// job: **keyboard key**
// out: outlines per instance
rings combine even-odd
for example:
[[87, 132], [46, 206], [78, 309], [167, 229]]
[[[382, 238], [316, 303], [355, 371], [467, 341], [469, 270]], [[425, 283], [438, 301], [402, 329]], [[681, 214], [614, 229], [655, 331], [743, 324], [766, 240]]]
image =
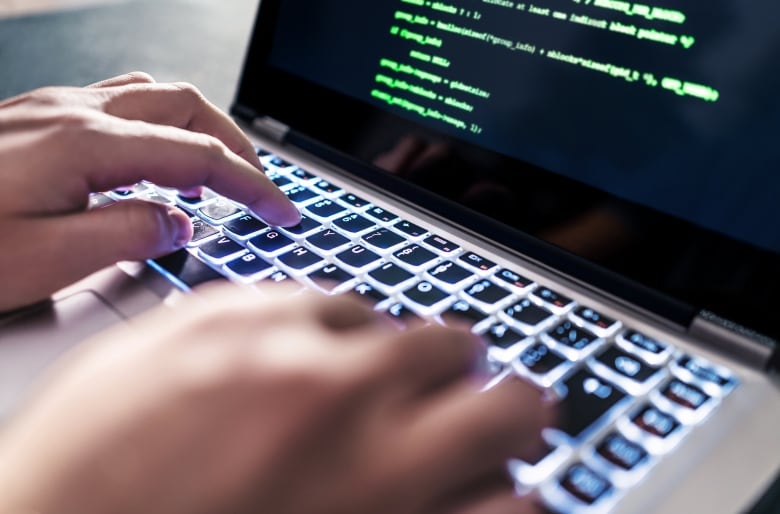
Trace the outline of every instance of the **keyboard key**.
[[540, 330], [554, 319], [554, 315], [546, 309], [525, 298], [518, 301], [505, 308], [501, 313], [504, 318], [514, 327], [527, 334], [532, 334]]
[[578, 360], [593, 351], [603, 340], [594, 334], [584, 328], [580, 327], [570, 320], [563, 320], [550, 330], [543, 335], [545, 341], [549, 342], [557, 349], [563, 353], [571, 360]]
[[636, 395], [641, 394], [657, 383], [657, 380], [649, 380], [653, 377], [660, 378], [659, 368], [654, 366], [650, 366], [637, 357], [622, 350], [616, 346], [612, 346], [597, 356], [595, 360], [596, 364], [601, 364], [603, 369], [612, 374], [622, 387], [631, 393]]
[[346, 237], [331, 229], [325, 229], [310, 236], [306, 240], [306, 242], [324, 253], [328, 254], [339, 251], [349, 245], [351, 241]]
[[616, 320], [606, 316], [588, 307], [580, 306], [572, 313], [572, 317], [583, 324], [592, 331], [602, 337], [606, 337], [612, 334], [620, 327], [621, 323]]
[[388, 306], [384, 312], [393, 320], [397, 322], [402, 327], [406, 327], [414, 325], [425, 324], [425, 319], [407, 307], [407, 306], [400, 302], [396, 302]]
[[269, 228], [267, 224], [251, 215], [244, 215], [226, 222], [223, 226], [224, 230], [239, 239], [245, 240], [252, 237]]
[[593, 471], [581, 463], [577, 463], [567, 469], [560, 480], [560, 486], [570, 494], [579, 500], [589, 505], [596, 503], [611, 491], [612, 485], [607, 479]]
[[670, 415], [663, 412], [651, 405], [647, 405], [641, 410], [631, 420], [634, 425], [643, 431], [659, 438], [667, 438], [680, 427], [680, 423]]
[[287, 234], [298, 238], [305, 237], [320, 230], [323, 225], [319, 222], [302, 214], [301, 220], [297, 225], [280, 229]]
[[408, 268], [415, 272], [419, 271], [424, 267], [428, 266], [439, 259], [437, 255], [431, 251], [417, 244], [412, 244], [404, 248], [393, 253], [394, 257]]
[[675, 361], [675, 369], [682, 375], [688, 378], [701, 382], [703, 387], [715, 395], [720, 395], [729, 390], [734, 386], [735, 380], [728, 370], [716, 366], [702, 359], [689, 356], [684, 354]]
[[295, 245], [295, 241], [276, 230], [270, 230], [255, 237], [249, 240], [248, 245], [254, 251], [266, 256], [273, 256], [284, 252], [291, 248]]
[[363, 242], [372, 247], [381, 251], [390, 251], [406, 243], [406, 241], [402, 236], [386, 228], [380, 228], [380, 229], [369, 232], [365, 234], [361, 238]]
[[412, 303], [417, 310], [423, 313], [432, 313], [441, 308], [447, 303], [452, 301], [452, 296], [427, 281], [422, 281], [403, 292], [402, 296]]
[[88, 208], [91, 209], [96, 209], [108, 206], [117, 202], [107, 195], [102, 193], [94, 193], [90, 194]]
[[458, 252], [461, 248], [459, 245], [444, 238], [440, 236], [436, 235], [432, 235], [425, 239], [424, 243], [434, 248], [441, 253], [445, 254], [452, 254]]
[[348, 287], [355, 280], [354, 276], [336, 265], [327, 265], [312, 272], [308, 276], [309, 280], [313, 283], [320, 289], [328, 293], [332, 293], [340, 289]]
[[531, 292], [531, 295], [545, 304], [549, 308], [560, 314], [574, 305], [574, 301], [571, 299], [546, 287], [540, 287]]
[[560, 405], [561, 419], [560, 429], [567, 434], [574, 438], [578, 438], [588, 431], [594, 429], [599, 424], [608, 422], [617, 413], [615, 408], [627, 395], [616, 387], [586, 370], [580, 370], [564, 381], [565, 391], [565, 396]]
[[337, 254], [335, 258], [343, 264], [356, 272], [359, 272], [367, 268], [380, 263], [381, 261], [381, 257], [372, 251], [361, 245], [356, 245]]
[[534, 281], [531, 280], [511, 270], [504, 268], [495, 273], [495, 277], [502, 281], [502, 283], [508, 285], [510, 290], [522, 294], [527, 290], [534, 285]]
[[572, 363], [550, 348], [542, 343], [537, 342], [526, 348], [521, 352], [513, 362], [513, 366], [517, 374], [526, 377], [543, 388], [549, 388], [556, 384], [572, 367]]
[[310, 181], [317, 178], [316, 176], [309, 172], [301, 168], [296, 168], [290, 172], [290, 175], [302, 181]]
[[398, 219], [397, 215], [384, 209], [380, 207], [375, 206], [368, 209], [365, 213], [372, 218], [382, 223], [390, 223]]
[[270, 273], [273, 268], [272, 264], [252, 253], [248, 253], [226, 264], [225, 267], [231, 273], [245, 280], [255, 280]]
[[283, 191], [293, 203], [300, 205], [305, 204], [316, 198], [320, 198], [318, 194], [312, 190], [304, 186], [298, 185], [285, 190]]
[[353, 292], [359, 296], [366, 299], [370, 301], [371, 304], [377, 304], [382, 302], [388, 299], [388, 296], [383, 293], [370, 284], [364, 282], [355, 286]]
[[266, 162], [274, 167], [281, 168], [288, 168], [293, 166], [292, 164], [282, 158], [278, 156], [274, 156]]
[[334, 227], [335, 227], [346, 233], [354, 235], [358, 235], [375, 228], [376, 224], [368, 219], [358, 214], [353, 213], [340, 218], [335, 219], [333, 222]]
[[370, 203], [364, 199], [356, 195], [349, 193], [347, 193], [338, 198], [339, 200], [352, 207], [356, 209], [361, 209], [369, 205]]
[[460, 256], [459, 260], [467, 265], [481, 273], [487, 273], [494, 269], [497, 265], [496, 263], [473, 252], [466, 252], [465, 254]]
[[710, 400], [710, 397], [699, 388], [676, 379], [674, 379], [665, 386], [660, 394], [670, 400], [674, 404], [690, 410], [697, 410]]
[[285, 272], [280, 270], [277, 270], [267, 276], [262, 278], [258, 284], [266, 283], [283, 284], [293, 286], [301, 286], [292, 276]]
[[182, 249], [181, 250], [165, 256], [151, 260], [152, 266], [155, 269], [171, 276], [184, 285], [191, 288], [203, 283], [215, 280], [224, 280], [225, 276], [219, 273], [195, 257], [186, 250]]
[[179, 193], [176, 197], [176, 202], [186, 208], [196, 210], [206, 205], [207, 204], [217, 200], [218, 195], [209, 189], [203, 189], [201, 195], [197, 196], [184, 196]]
[[638, 445], [629, 440], [622, 435], [616, 432], [612, 432], [606, 436], [602, 442], [596, 448], [596, 454], [605, 460], [622, 469], [628, 471], [638, 468], [648, 457], [648, 452]]
[[475, 274], [452, 261], [445, 261], [428, 269], [425, 273], [438, 284], [448, 291], [453, 291], [460, 288], [464, 285], [477, 278]]
[[507, 349], [514, 346], [528, 337], [523, 334], [519, 333], [504, 323], [498, 322], [500, 323], [495, 323], [482, 333], [483, 338], [492, 346], [504, 349]]
[[193, 217], [191, 221], [193, 228], [193, 235], [189, 244], [189, 246], [196, 246], [201, 243], [218, 234], [219, 234], [219, 230], [200, 219]]
[[395, 264], [388, 262], [369, 272], [368, 275], [379, 287], [387, 293], [392, 293], [406, 286], [412, 281], [416, 279], [415, 275]]
[[428, 231], [408, 221], [402, 220], [392, 226], [397, 230], [401, 232], [414, 239], [419, 239], [426, 235]]
[[231, 202], [223, 198], [218, 198], [217, 200], [198, 209], [198, 215], [208, 218], [209, 221], [213, 223], [220, 223], [241, 213], [241, 210]]
[[307, 211], [313, 216], [323, 221], [329, 220], [346, 212], [346, 209], [343, 205], [339, 204], [332, 200], [328, 199], [324, 199], [308, 205], [305, 209]]
[[275, 185], [281, 189], [293, 184], [292, 180], [285, 176], [278, 173], [269, 173], [269, 177]]
[[456, 326], [463, 325], [475, 328], [482, 323], [489, 319], [489, 315], [464, 300], [459, 300], [454, 302], [451, 306], [442, 312], [439, 316], [442, 322], [446, 325]]
[[304, 247], [299, 246], [292, 249], [292, 250], [277, 257], [277, 261], [291, 270], [295, 273], [305, 274], [324, 264], [324, 259], [312, 251]]
[[200, 255], [208, 261], [218, 265], [230, 261], [247, 251], [244, 247], [227, 237], [221, 236], [210, 240], [200, 245], [198, 250]]
[[168, 205], [174, 204], [174, 200], [170, 197], [162, 194], [154, 189], [150, 189], [138, 196], [138, 199], [146, 201], [158, 203]]
[[115, 189], [110, 193], [118, 199], [124, 199], [133, 198], [145, 192], [149, 189], [148, 186], [142, 183], [139, 183], [129, 187], [124, 187]]
[[564, 372], [571, 367], [567, 360], [544, 344], [536, 342], [521, 352], [516, 361], [521, 365], [523, 370], [536, 376], [535, 381], [546, 387], [552, 386], [554, 382], [562, 376]]
[[469, 286], [464, 290], [464, 294], [469, 298], [474, 300], [483, 308], [489, 312], [495, 310], [504, 301], [510, 299], [510, 292], [491, 281], [486, 279], [482, 279]]
[[320, 180], [314, 183], [314, 188], [324, 194], [330, 195], [334, 195], [339, 193], [343, 191], [341, 187], [335, 185], [328, 181], [324, 180]]
[[651, 364], [658, 365], [664, 363], [671, 354], [672, 350], [671, 346], [634, 330], [628, 330], [618, 335], [616, 339], [616, 343], [629, 352], [639, 355], [647, 362]]

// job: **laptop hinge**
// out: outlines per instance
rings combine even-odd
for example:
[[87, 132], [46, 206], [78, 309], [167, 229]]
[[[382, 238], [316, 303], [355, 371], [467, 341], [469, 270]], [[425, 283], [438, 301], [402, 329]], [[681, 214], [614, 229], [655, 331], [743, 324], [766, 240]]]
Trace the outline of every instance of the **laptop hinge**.
[[772, 339], [729, 320], [723, 318], [709, 311], [702, 311], [694, 319], [689, 328], [689, 334], [711, 346], [717, 351], [730, 355], [750, 366], [765, 370], [776, 369], [778, 353], [778, 342]]
[[270, 117], [257, 117], [252, 122], [252, 128], [264, 136], [269, 138], [276, 142], [283, 142], [289, 130], [288, 126]]

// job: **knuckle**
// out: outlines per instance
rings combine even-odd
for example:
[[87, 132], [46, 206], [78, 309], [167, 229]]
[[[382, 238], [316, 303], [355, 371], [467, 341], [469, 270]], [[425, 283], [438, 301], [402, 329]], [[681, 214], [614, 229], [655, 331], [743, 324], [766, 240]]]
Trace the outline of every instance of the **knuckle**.
[[27, 94], [27, 99], [40, 106], [51, 106], [63, 104], [63, 96], [62, 89], [54, 86], [50, 86], [37, 89]]
[[75, 149], [83, 150], [90, 154], [94, 153], [94, 148], [90, 148], [89, 145], [94, 145], [97, 138], [103, 137], [105, 133], [105, 128], [97, 113], [85, 108], [56, 108], [47, 115], [47, 124], [53, 129], [52, 136], [56, 138], [56, 143], [71, 151]]
[[205, 102], [205, 97], [201, 91], [194, 85], [190, 83], [186, 82], [175, 82], [170, 85], [179, 93], [187, 97], [189, 101], [198, 102]]
[[142, 71], [134, 71], [126, 74], [126, 77], [132, 81], [138, 83], [154, 83], [157, 81], [150, 74]]
[[226, 159], [228, 154], [228, 150], [224, 143], [215, 137], [205, 134], [195, 134], [199, 141], [199, 145], [208, 161], [209, 162], [215, 164], [220, 163]]

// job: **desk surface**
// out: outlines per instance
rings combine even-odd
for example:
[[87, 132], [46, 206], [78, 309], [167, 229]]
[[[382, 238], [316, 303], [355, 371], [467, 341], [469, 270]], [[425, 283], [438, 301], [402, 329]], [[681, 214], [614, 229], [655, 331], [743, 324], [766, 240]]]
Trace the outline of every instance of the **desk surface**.
[[196, 84], [207, 97], [221, 108], [228, 109], [234, 95], [259, 0], [198, 1], [194, 0], [137, 0], [133, 2], [0, 20], [0, 98], [5, 98], [37, 87], [49, 85], [83, 85], [134, 70], [147, 71], [159, 81], [186, 81]]

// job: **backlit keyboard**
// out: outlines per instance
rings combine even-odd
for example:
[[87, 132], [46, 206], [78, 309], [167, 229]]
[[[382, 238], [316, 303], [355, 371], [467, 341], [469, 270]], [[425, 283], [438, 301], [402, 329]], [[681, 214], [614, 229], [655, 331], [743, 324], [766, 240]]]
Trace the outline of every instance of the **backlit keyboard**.
[[509, 467], [519, 492], [535, 492], [550, 510], [562, 512], [604, 512], [711, 413], [738, 382], [730, 371], [680, 350], [557, 290], [553, 284], [542, 284], [476, 248], [468, 248], [381, 205], [377, 205], [271, 153], [259, 152], [270, 177], [302, 212], [301, 224], [287, 228], [273, 227], [245, 211], [243, 207], [208, 190], [199, 198], [182, 198], [176, 191], [143, 182], [131, 188], [91, 196], [91, 207], [100, 208], [131, 197], [176, 205], [191, 217], [195, 235], [185, 249], [148, 263], [184, 290], [210, 280], [226, 279], [247, 284], [286, 282], [328, 294], [354, 292], [402, 324], [416, 322], [468, 326], [488, 343], [488, 358], [498, 379], [516, 374], [560, 397], [560, 426], [546, 430], [547, 453], [535, 462], [511, 461]]

